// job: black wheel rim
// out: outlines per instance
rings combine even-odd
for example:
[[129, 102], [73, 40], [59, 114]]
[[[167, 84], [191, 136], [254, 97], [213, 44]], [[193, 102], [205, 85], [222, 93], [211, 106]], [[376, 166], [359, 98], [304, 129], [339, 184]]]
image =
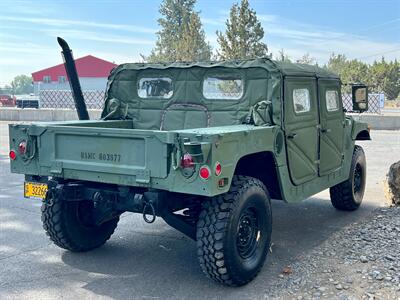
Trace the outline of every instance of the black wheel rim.
[[356, 164], [355, 171], [354, 169], [353, 186], [353, 191], [354, 195], [359, 194], [361, 191], [362, 193], [363, 183], [363, 172], [362, 168], [360, 164]]
[[241, 258], [247, 259], [253, 256], [256, 250], [258, 245], [258, 241], [260, 237], [259, 223], [257, 214], [253, 208], [247, 208], [241, 215], [239, 221], [237, 233], [236, 245], [237, 245], [238, 252]]

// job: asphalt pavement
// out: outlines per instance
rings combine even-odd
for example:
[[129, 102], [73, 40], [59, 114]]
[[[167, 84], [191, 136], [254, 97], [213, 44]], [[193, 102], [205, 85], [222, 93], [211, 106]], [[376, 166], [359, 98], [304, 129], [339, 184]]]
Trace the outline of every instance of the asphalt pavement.
[[383, 187], [382, 182], [391, 163], [400, 160], [400, 131], [372, 131], [373, 140], [359, 143], [365, 149], [368, 167], [367, 188], [363, 206], [353, 213], [336, 211], [330, 204], [328, 191], [323, 192], [298, 204], [286, 204], [282, 202], [273, 202], [273, 245], [264, 268], [256, 279], [246, 286], [239, 288], [230, 288], [221, 286], [206, 278], [201, 272], [196, 255], [196, 243], [168, 226], [160, 219], [150, 225], [145, 223], [140, 215], [124, 214], [114, 235], [103, 247], [87, 253], [73, 253], [60, 249], [52, 244], [43, 231], [40, 219], [40, 201], [23, 198], [23, 175], [9, 173], [7, 129], [4, 122], [0, 122], [0, 299], [190, 299], [258, 299], [268, 297], [268, 291], [274, 287], [284, 267], [296, 262], [301, 255], [317, 247], [334, 233], [368, 217], [372, 210], [384, 204]]

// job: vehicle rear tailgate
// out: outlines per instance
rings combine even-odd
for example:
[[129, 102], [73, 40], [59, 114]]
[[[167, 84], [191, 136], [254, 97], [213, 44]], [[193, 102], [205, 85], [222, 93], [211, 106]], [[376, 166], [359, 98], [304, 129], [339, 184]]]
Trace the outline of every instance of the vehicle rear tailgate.
[[100, 173], [104, 174], [127, 176], [138, 183], [149, 183], [151, 177], [164, 178], [168, 176], [168, 152], [167, 133], [158, 131], [127, 129], [83, 127], [69, 126], [44, 126], [41, 131], [39, 127], [35, 128], [29, 128], [29, 135], [36, 136], [38, 152], [38, 165], [40, 174], [47, 173], [52, 176], [61, 176], [68, 174], [68, 178], [72, 178], [88, 180], [93, 179], [93, 173], [99, 174], [98, 178], [104, 177]]

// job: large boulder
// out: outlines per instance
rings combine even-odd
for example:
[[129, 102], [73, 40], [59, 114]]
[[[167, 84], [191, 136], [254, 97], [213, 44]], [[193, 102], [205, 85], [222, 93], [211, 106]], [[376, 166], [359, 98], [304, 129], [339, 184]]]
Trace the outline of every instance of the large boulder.
[[400, 205], [400, 161], [398, 161], [390, 166], [390, 168], [385, 180], [384, 184], [385, 196], [389, 203], [389, 204], [394, 205]]

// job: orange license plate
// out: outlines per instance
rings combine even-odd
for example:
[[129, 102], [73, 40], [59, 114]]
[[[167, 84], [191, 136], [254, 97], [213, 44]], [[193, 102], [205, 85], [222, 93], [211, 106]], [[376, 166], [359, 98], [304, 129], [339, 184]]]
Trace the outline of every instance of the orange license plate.
[[48, 188], [47, 184], [45, 183], [41, 183], [25, 182], [24, 185], [24, 197], [27, 198], [35, 198], [44, 199], [46, 195]]

